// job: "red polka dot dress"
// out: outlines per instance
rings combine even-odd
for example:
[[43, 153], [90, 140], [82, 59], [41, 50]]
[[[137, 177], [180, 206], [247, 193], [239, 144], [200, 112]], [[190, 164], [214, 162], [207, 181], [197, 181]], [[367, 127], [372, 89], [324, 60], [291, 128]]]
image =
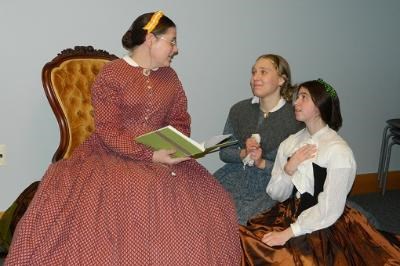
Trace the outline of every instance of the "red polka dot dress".
[[17, 227], [5, 265], [204, 265], [239, 265], [241, 253], [237, 222], [233, 204], [227, 193], [203, 166], [193, 159], [168, 167], [152, 162], [152, 150], [134, 141], [135, 137], [169, 124], [186, 134], [190, 134], [190, 117], [187, 112], [187, 100], [176, 73], [169, 67], [160, 68], [145, 76], [141, 68], [132, 66], [121, 58], [106, 65], [95, 81], [92, 92], [96, 130], [91, 137], [75, 150], [71, 158], [51, 165], [45, 174], [33, 200]]

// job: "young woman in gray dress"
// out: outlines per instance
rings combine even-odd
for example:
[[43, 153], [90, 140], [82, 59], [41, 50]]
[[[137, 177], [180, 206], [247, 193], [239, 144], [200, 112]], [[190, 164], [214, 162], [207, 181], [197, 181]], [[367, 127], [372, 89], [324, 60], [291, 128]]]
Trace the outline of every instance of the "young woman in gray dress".
[[217, 179], [233, 197], [239, 218], [239, 223], [244, 224], [251, 215], [270, 207], [275, 203], [265, 192], [265, 188], [270, 179], [271, 171], [279, 144], [291, 134], [296, 132], [302, 128], [303, 124], [296, 121], [293, 108], [291, 102], [293, 89], [289, 64], [283, 57], [273, 54], [267, 54], [259, 57], [252, 68], [250, 83], [253, 94], [252, 98], [240, 101], [231, 107], [224, 129], [224, 134], [232, 134], [234, 138], [238, 140], [238, 144], [220, 150], [220, 159], [227, 164], [214, 173]]

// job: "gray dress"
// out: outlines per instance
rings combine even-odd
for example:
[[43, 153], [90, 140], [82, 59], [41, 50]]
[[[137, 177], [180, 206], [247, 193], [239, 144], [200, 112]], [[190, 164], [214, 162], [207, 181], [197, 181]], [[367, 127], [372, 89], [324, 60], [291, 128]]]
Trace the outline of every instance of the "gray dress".
[[[253, 215], [261, 211], [271, 207], [276, 203], [267, 195], [265, 190], [271, 176], [271, 172], [279, 144], [291, 134], [295, 133], [304, 127], [303, 123], [296, 121], [292, 104], [286, 103], [280, 108], [274, 112], [270, 112], [266, 118], [264, 118], [264, 113], [260, 111], [258, 103], [252, 103], [252, 99], [248, 99], [239, 102], [232, 106], [227, 119], [224, 130], [224, 134], [232, 134], [234, 138], [238, 140], [238, 144], [221, 149], [219, 154], [222, 161], [226, 163], [223, 167], [217, 170], [214, 175], [217, 179], [232, 196], [235, 202], [236, 207], [239, 219], [239, 223], [244, 224]], [[261, 144], [263, 151], [262, 158], [266, 160], [266, 169], [260, 169], [254, 166], [244, 166], [240, 157], [240, 150], [244, 148], [246, 139], [256, 132], [261, 135]]]

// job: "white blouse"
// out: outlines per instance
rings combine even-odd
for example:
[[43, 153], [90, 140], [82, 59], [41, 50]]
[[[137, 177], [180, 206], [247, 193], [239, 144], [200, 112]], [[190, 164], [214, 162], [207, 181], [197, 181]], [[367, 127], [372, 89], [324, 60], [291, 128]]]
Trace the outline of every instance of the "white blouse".
[[[272, 176], [266, 190], [270, 197], [281, 202], [289, 198], [292, 194], [293, 186], [301, 193], [307, 192], [314, 196], [314, 179], [312, 163], [327, 169], [327, 176], [323, 187], [323, 191], [318, 195], [318, 203], [312, 207], [305, 210], [299, 215], [296, 222], [290, 225], [295, 236], [298, 236], [328, 227], [334, 223], [340, 217], [343, 212], [347, 195], [350, 191], [355, 178], [356, 170], [356, 165], [352, 151], [348, 145], [337, 133], [337, 132], [326, 126], [311, 136], [306, 128], [290, 136], [280, 144], [274, 166], [272, 172]], [[315, 144], [317, 147], [317, 153], [315, 157], [305, 161], [300, 164], [296, 172], [291, 177], [283, 170], [288, 158], [292, 156], [294, 152], [306, 144]]]

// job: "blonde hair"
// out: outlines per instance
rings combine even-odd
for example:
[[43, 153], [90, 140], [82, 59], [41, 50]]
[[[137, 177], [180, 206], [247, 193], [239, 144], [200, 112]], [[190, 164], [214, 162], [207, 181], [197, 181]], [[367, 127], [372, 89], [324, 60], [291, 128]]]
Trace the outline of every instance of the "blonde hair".
[[288, 63], [284, 58], [279, 55], [273, 54], [266, 54], [259, 56], [256, 61], [260, 60], [261, 59], [267, 59], [271, 61], [280, 76], [284, 79], [284, 83], [281, 86], [280, 93], [281, 95], [286, 101], [291, 102], [294, 93], [296, 88], [291, 83], [291, 74], [290, 67]]

